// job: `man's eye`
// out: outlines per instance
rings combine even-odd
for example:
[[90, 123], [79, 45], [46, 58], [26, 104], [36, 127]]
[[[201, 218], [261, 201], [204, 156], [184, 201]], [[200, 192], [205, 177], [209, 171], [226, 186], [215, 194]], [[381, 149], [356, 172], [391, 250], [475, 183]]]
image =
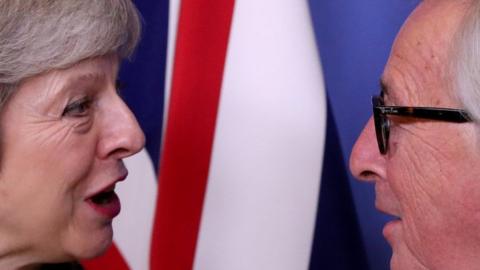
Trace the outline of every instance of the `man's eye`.
[[75, 101], [67, 105], [62, 114], [62, 116], [78, 117], [82, 117], [88, 115], [90, 109], [92, 104], [92, 100], [90, 98], [86, 97]]

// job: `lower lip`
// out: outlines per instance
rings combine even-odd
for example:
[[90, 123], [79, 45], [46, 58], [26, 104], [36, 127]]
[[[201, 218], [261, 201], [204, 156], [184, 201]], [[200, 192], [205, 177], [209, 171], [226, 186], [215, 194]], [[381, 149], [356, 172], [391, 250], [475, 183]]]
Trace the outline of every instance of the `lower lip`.
[[101, 204], [97, 204], [91, 201], [92, 200], [87, 200], [88, 203], [95, 211], [108, 218], [111, 219], [115, 218], [120, 212], [121, 210], [121, 206], [120, 201], [117, 195], [117, 194], [114, 193], [113, 198], [107, 203]]
[[385, 238], [390, 243], [392, 243], [393, 238], [395, 234], [395, 233], [401, 225], [401, 220], [399, 219], [395, 219], [397, 220], [388, 221], [390, 222], [386, 223], [383, 229], [383, 234]]

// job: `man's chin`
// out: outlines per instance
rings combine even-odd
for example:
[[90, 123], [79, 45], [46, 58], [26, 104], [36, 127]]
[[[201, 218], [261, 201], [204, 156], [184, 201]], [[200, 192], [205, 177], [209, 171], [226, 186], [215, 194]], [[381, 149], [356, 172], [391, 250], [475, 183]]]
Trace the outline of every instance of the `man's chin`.
[[392, 256], [390, 262], [390, 270], [428, 270], [428, 268], [415, 256], [412, 253], [403, 240], [400, 236], [388, 240], [392, 248]]
[[390, 263], [390, 269], [393, 270], [428, 270], [428, 268], [426, 267], [418, 261], [415, 257], [411, 256], [407, 257], [401, 256], [397, 256], [394, 251]]

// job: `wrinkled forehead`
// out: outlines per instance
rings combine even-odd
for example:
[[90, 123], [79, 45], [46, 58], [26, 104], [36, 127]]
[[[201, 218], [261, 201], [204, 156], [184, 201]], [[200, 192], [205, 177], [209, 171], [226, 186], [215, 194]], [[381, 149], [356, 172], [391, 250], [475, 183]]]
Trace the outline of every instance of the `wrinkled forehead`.
[[[57, 101], [62, 100], [70, 94], [89, 88], [93, 89], [96, 86], [107, 84], [112, 84], [115, 82], [118, 70], [119, 61], [115, 55], [104, 56], [83, 60], [67, 68], [53, 70], [29, 78], [23, 81], [12, 95], [10, 100], [15, 99], [25, 104], [29, 104], [34, 107], [52, 104]], [[9, 100], [6, 106], [11, 105]]]
[[465, 14], [469, 1], [449, 0], [431, 0], [422, 2], [409, 17], [398, 34], [393, 46], [390, 56], [381, 79], [387, 99], [398, 105], [425, 106], [457, 106], [455, 95], [451, 90], [450, 82], [449, 59], [453, 40]]

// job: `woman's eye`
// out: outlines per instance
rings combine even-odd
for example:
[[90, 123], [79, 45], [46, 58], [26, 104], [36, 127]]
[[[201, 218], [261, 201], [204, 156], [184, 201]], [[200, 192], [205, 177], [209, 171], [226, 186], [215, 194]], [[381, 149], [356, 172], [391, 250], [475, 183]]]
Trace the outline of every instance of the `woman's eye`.
[[90, 98], [86, 97], [75, 101], [67, 105], [62, 114], [62, 116], [78, 117], [82, 117], [88, 115], [90, 109], [92, 104], [92, 100]]

